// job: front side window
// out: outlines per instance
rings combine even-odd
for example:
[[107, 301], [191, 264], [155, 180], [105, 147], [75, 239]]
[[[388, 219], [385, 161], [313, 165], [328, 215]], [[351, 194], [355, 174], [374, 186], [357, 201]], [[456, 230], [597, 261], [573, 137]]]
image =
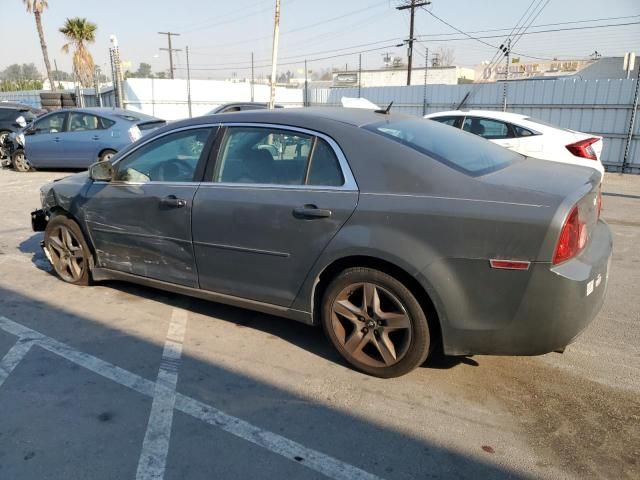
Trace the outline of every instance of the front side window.
[[300, 185], [341, 186], [344, 182], [339, 163], [332, 149], [325, 140], [309, 134], [277, 129], [254, 127], [229, 127], [221, 144], [213, 180], [219, 183], [237, 183], [283, 185]]
[[144, 183], [152, 181], [177, 182], [188, 182], [193, 181], [195, 171], [210, 133], [211, 128], [201, 128], [182, 131], [160, 137], [143, 146], [124, 158], [116, 164], [115, 180], [127, 182]]
[[482, 175], [505, 167], [522, 157], [518, 154], [474, 136], [465, 134], [461, 131], [421, 119], [411, 120], [392, 120], [371, 124], [364, 127], [369, 130], [409, 147], [455, 169], [474, 176]]
[[513, 135], [508, 126], [505, 122], [486, 118], [472, 117], [467, 117], [464, 122], [463, 126], [463, 130], [490, 140], [511, 138]]
[[36, 133], [59, 133], [63, 131], [65, 117], [66, 113], [57, 113], [48, 116], [39, 120], [34, 124]]
[[71, 112], [69, 115], [69, 126], [68, 130], [72, 132], [79, 131], [84, 131], [97, 130], [102, 128], [102, 126], [99, 118], [95, 115], [77, 112]]

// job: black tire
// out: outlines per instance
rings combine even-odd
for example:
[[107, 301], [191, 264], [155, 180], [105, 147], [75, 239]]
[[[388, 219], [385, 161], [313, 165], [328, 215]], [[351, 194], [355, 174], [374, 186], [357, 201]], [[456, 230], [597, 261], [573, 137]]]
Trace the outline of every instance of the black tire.
[[100, 154], [97, 160], [101, 162], [110, 160], [117, 152], [115, 150], [107, 149], [100, 153]]
[[[428, 355], [430, 346], [430, 337], [427, 319], [418, 301], [408, 288], [396, 278], [375, 269], [358, 267], [347, 269], [334, 278], [328, 286], [322, 300], [320, 313], [322, 326], [328, 338], [341, 355], [358, 370], [373, 376], [384, 378], [391, 378], [403, 375], [423, 364]], [[375, 308], [363, 308], [367, 303], [365, 299], [365, 285], [369, 285], [378, 301]], [[335, 312], [334, 307], [338, 308], [345, 304], [350, 305], [345, 312], [349, 315], [343, 316]], [[348, 345], [358, 344], [356, 353], [349, 351]], [[358, 288], [362, 288], [360, 305], [357, 300]], [[357, 307], [360, 313], [355, 313], [350, 307]], [[344, 295], [352, 295], [345, 300]], [[350, 301], [355, 298], [356, 304]], [[355, 342], [351, 341], [355, 334]], [[388, 348], [389, 342], [393, 348]]]
[[[90, 284], [90, 264], [92, 255], [80, 228], [75, 221], [63, 215], [57, 215], [50, 219], [45, 230], [44, 239], [44, 244], [53, 267], [59, 278], [68, 283], [85, 286]], [[67, 232], [71, 235], [67, 238]]]
[[56, 100], [60, 103], [62, 96], [60, 92], [40, 92], [40, 97], [42, 101], [52, 100]]
[[77, 106], [75, 101], [71, 100], [67, 100], [63, 99], [61, 104], [63, 108], [74, 108]]
[[[6, 130], [0, 130], [0, 147], [2, 146], [4, 142], [7, 137], [11, 132], [12, 131]], [[1, 152], [0, 154], [0, 158], [6, 158], [2, 156]]]
[[11, 162], [12, 166], [15, 171], [25, 173], [31, 171], [32, 169], [26, 158], [24, 150], [18, 150], [12, 154]]
[[63, 102], [58, 99], [59, 100], [51, 100], [43, 99], [41, 102], [42, 107], [61, 107]]
[[76, 94], [74, 93], [70, 93], [64, 92], [66, 93], [62, 93], [61, 96], [63, 102], [66, 100], [75, 102], [76, 96]]

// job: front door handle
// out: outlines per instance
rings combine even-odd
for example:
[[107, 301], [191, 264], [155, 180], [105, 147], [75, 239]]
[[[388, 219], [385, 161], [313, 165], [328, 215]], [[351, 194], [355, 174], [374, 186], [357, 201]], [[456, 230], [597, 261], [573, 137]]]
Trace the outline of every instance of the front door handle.
[[101, 138], [97, 135], [95, 135], [91, 138], [94, 140], [98, 140]]
[[164, 207], [173, 208], [181, 208], [187, 206], [187, 201], [183, 199], [179, 198], [174, 195], [170, 195], [160, 200], [160, 205]]
[[54, 140], [56, 142], [60, 142], [61, 138], [60, 140], [60, 137], [55, 137]]
[[327, 209], [321, 209], [314, 205], [305, 205], [302, 207], [294, 208], [293, 213], [294, 217], [298, 218], [307, 219], [312, 219], [327, 218], [332, 215], [332, 211]]

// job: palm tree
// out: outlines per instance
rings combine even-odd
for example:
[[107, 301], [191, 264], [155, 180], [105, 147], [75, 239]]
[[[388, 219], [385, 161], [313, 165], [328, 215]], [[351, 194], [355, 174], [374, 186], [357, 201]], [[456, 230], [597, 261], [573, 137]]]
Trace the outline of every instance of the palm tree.
[[33, 13], [35, 18], [38, 33], [48, 79], [49, 79], [51, 90], [55, 89], [53, 77], [46, 44], [43, 30], [41, 16], [44, 9], [48, 8], [48, 4], [47, 0], [22, 0], [28, 13]]
[[86, 43], [95, 43], [95, 33], [97, 29], [96, 24], [90, 22], [85, 18], [76, 17], [74, 18], [67, 18], [64, 26], [58, 30], [64, 34], [68, 42], [62, 47], [63, 53], [68, 53], [72, 46], [74, 50], [73, 57], [73, 68], [81, 84], [86, 87], [91, 86], [94, 70], [94, 62], [92, 57], [87, 48]]

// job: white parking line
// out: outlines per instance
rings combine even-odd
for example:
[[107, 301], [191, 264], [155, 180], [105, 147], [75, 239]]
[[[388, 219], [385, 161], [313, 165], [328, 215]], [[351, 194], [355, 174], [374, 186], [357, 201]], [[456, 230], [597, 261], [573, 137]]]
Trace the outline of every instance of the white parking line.
[[179, 365], [181, 357], [188, 315], [185, 310], [174, 308], [165, 343], [160, 367], [155, 387], [151, 411], [136, 475], [137, 480], [156, 480], [163, 479], [169, 447], [173, 415], [175, 404]]
[[30, 340], [23, 340], [21, 337], [18, 342], [14, 345], [0, 361], [0, 387], [2, 385], [9, 375], [26, 355], [34, 343]]
[[[327, 455], [304, 446], [278, 434], [265, 430], [190, 397], [177, 393], [175, 401], [176, 409], [272, 452], [331, 478], [338, 480], [380, 480], [377, 476]], [[153, 398], [155, 390], [154, 382], [88, 354], [76, 350], [65, 344], [4, 317], [0, 315], [0, 329], [24, 339], [31, 340], [37, 345], [91, 371], [142, 394]]]

